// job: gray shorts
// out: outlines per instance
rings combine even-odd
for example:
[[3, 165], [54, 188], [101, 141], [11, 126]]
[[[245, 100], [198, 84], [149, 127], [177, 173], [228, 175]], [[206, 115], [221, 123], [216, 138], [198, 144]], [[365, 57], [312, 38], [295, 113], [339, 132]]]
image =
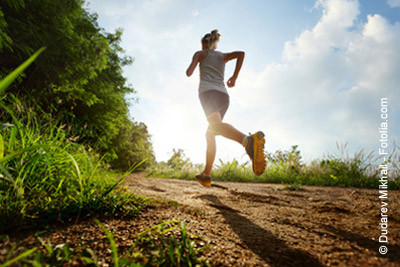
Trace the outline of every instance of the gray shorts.
[[222, 120], [222, 118], [224, 118], [226, 112], [229, 106], [229, 95], [226, 94], [215, 90], [211, 90], [202, 93], [199, 95], [200, 101], [204, 111], [207, 118], [213, 113], [215, 112], [219, 112]]

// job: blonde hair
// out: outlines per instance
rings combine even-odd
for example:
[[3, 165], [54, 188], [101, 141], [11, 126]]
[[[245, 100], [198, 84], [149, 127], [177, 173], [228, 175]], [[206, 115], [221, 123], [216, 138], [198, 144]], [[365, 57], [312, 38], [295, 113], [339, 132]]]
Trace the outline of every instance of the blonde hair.
[[207, 33], [201, 40], [202, 44], [208, 49], [213, 49], [215, 45], [219, 40], [221, 36], [218, 32], [218, 30], [214, 30], [210, 32], [212, 33]]

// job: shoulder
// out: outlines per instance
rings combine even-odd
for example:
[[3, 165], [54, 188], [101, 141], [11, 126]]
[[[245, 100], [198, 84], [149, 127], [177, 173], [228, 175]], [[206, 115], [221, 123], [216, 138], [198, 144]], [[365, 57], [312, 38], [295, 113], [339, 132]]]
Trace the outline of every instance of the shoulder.
[[244, 57], [245, 53], [244, 51], [233, 51], [235, 52], [223, 53], [223, 57], [225, 61], [227, 61], [240, 57]]
[[194, 58], [197, 58], [198, 61], [200, 61], [205, 58], [208, 54], [207, 50], [200, 50], [196, 52], [195, 51]]

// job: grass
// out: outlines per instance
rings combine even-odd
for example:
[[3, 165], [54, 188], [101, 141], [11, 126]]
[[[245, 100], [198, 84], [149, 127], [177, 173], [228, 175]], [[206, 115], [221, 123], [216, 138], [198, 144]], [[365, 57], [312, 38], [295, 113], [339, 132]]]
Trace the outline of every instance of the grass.
[[[117, 187], [131, 170], [117, 179], [117, 175], [109, 171], [98, 155], [83, 145], [75, 143], [72, 138], [68, 136], [64, 126], [46, 119], [26, 110], [20, 110], [18, 115], [0, 101], [0, 105], [13, 120], [7, 124], [3, 124], [1, 131], [4, 155], [0, 159], [0, 228], [6, 230], [12, 227], [45, 224], [57, 221], [66, 221], [72, 218], [78, 219], [93, 215], [123, 214], [129, 216], [138, 213], [140, 209], [146, 205], [146, 199], [123, 192]], [[21, 106], [19, 101], [15, 99], [16, 106]]]
[[[278, 151], [266, 155], [267, 159], [267, 166], [266, 170], [262, 175], [258, 177], [253, 174], [250, 162], [240, 163], [236, 160], [229, 162], [224, 162], [220, 160], [215, 166], [212, 173], [212, 177], [214, 181], [222, 181], [264, 183], [278, 183], [292, 185], [290, 188], [296, 188], [302, 185], [329, 186], [355, 187], [366, 188], [378, 188], [379, 184], [379, 158], [374, 157], [373, 153], [366, 153], [363, 149], [351, 157], [347, 151], [347, 144], [343, 145], [337, 145], [339, 153], [335, 155], [328, 155], [321, 159], [317, 159], [307, 163], [302, 163], [301, 153], [295, 145], [288, 151]], [[190, 160], [184, 157], [180, 161], [177, 157], [185, 154], [180, 153], [166, 163], [160, 163], [151, 169], [148, 175], [152, 177], [160, 177], [179, 178], [191, 180], [194, 176], [202, 171], [203, 166], [199, 165], [193, 165]], [[389, 189], [400, 189], [400, 169], [398, 165], [399, 154], [400, 148], [394, 144], [394, 149], [388, 162], [390, 171], [389, 178]], [[169, 163], [180, 162], [177, 166]]]
[[57, 221], [65, 221], [90, 216], [94, 214], [99, 215], [117, 214], [134, 215], [145, 205], [145, 199], [128, 194], [116, 189], [126, 175], [133, 170], [135, 166], [118, 180], [102, 163], [102, 159], [89, 148], [74, 142], [76, 138], [69, 137], [64, 125], [58, 125], [57, 120], [48, 115], [35, 113], [35, 109], [26, 106], [17, 98], [10, 94], [4, 96], [5, 89], [44, 51], [43, 47], [0, 82], [0, 96], [4, 95], [0, 103], [0, 117], [3, 121], [0, 125], [0, 230], [5, 231], [17, 227], [48, 224]]
[[0, 96], [3, 95], [8, 86], [16, 79], [20, 76], [27, 67], [34, 62], [39, 55], [47, 48], [43, 47], [42, 47], [35, 53], [23, 63], [16, 69], [0, 81]]
[[8, 254], [5, 261], [0, 267], [9, 266], [16, 263], [37, 266], [51, 266], [80, 265], [99, 266], [99, 259], [101, 255], [97, 255], [91, 246], [104, 240], [108, 241], [112, 256], [107, 263], [116, 267], [129, 266], [210, 266], [204, 258], [203, 252], [210, 247], [202, 245], [202, 238], [188, 232], [184, 223], [174, 220], [163, 222], [147, 229], [136, 235], [134, 244], [123, 251], [119, 249], [114, 236], [98, 219], [93, 219], [106, 237], [79, 245], [64, 243], [55, 246], [39, 237], [38, 238], [41, 244], [40, 248], [25, 249], [19, 254], [15, 256], [15, 246]]
[[[136, 250], [132, 257], [136, 262], [138, 259], [144, 264], [154, 266], [208, 266], [208, 264], [201, 256], [203, 252], [209, 248], [207, 245], [197, 249], [197, 246], [201, 246], [201, 238], [188, 232], [184, 223], [174, 220], [165, 222], [147, 229], [138, 235], [134, 246], [130, 249], [130, 253], [135, 250], [135, 247], [143, 247], [147, 249], [143, 250]], [[129, 257], [125, 259], [129, 262]]]

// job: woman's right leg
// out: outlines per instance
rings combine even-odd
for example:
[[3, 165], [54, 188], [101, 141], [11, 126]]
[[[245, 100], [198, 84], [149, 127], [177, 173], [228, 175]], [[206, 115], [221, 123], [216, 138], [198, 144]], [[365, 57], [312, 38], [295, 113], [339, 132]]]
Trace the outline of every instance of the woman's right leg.
[[216, 112], [211, 114], [210, 114], [207, 119], [208, 119], [209, 125], [208, 131], [210, 131], [216, 135], [221, 135], [227, 138], [235, 141], [241, 144], [242, 144], [243, 139], [246, 135], [239, 131], [231, 125], [227, 123], [222, 122], [222, 119], [220, 113]]
[[241, 144], [245, 135], [233, 127], [232, 125], [222, 122], [224, 116], [229, 106], [229, 96], [226, 94], [215, 90], [211, 90], [200, 94], [200, 100], [203, 108], [206, 114], [209, 125], [208, 131], [212, 132], [215, 135], [221, 135], [232, 140], [234, 140]]

